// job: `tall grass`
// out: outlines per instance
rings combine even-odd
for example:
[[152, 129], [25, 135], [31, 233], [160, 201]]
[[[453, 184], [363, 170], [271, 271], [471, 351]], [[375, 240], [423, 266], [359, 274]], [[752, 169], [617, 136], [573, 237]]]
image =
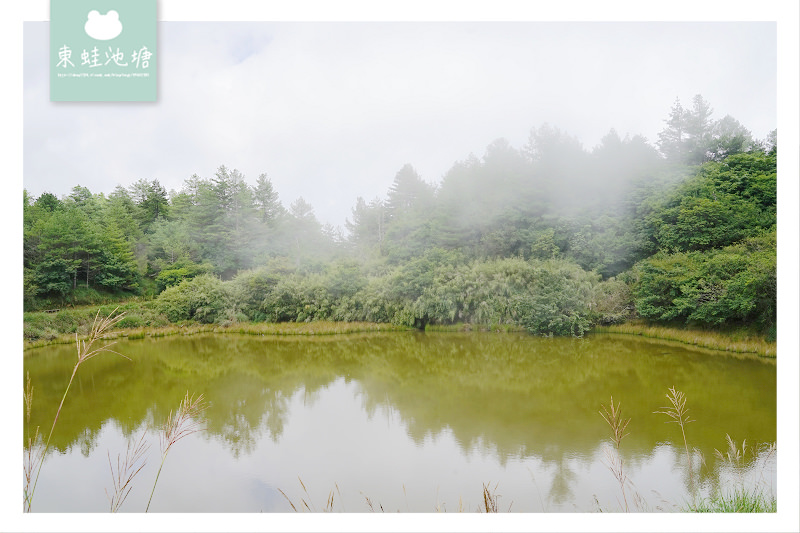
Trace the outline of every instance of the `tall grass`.
[[117, 459], [117, 469], [115, 473], [111, 460], [110, 452], [108, 455], [109, 466], [111, 473], [113, 488], [113, 494], [106, 493], [110, 503], [110, 512], [117, 512], [126, 499], [132, 487], [132, 483], [137, 474], [143, 469], [146, 463], [146, 453], [150, 445], [145, 441], [146, 431], [144, 431], [136, 444], [131, 441], [128, 442], [125, 458], [123, 460], [118, 454]]
[[685, 394], [671, 386], [666, 396], [671, 405], [662, 407], [660, 411], [656, 411], [657, 414], [664, 414], [673, 419], [667, 422], [672, 422], [676, 423], [680, 426], [685, 448], [687, 462], [691, 488], [693, 497], [694, 498], [696, 494], [696, 488], [693, 475], [693, 465], [686, 434], [686, 425], [694, 421], [688, 417], [688, 409], [686, 406], [686, 399]]
[[603, 408], [600, 414], [609, 426], [612, 432], [612, 440], [614, 444], [614, 451], [606, 447], [606, 455], [608, 462], [608, 466], [612, 473], [619, 483], [623, 498], [625, 511], [630, 512], [626, 491], [626, 487], [630, 481], [623, 467], [623, 460], [620, 451], [621, 443], [624, 437], [628, 435], [625, 431], [631, 419], [623, 419], [621, 414], [620, 403], [615, 406], [612, 394], [609, 408], [601, 404]]
[[[96, 342], [102, 338], [104, 333], [124, 318], [124, 313], [116, 315], [117, 309], [113, 310], [107, 317], [100, 319], [100, 310], [98, 310], [88, 336], [86, 340], [80, 340], [76, 332], [75, 339], [77, 350], [77, 360], [62, 398], [55, 415], [50, 431], [38, 457], [32, 459], [32, 463], [24, 467], [26, 474], [26, 483], [24, 494], [26, 510], [30, 512], [37, 483], [51, 439], [69, 391], [80, 366], [87, 361], [100, 353], [105, 352], [115, 353], [129, 360], [129, 358], [109, 348], [116, 342], [107, 343], [97, 348], [94, 348]], [[26, 409], [30, 412], [30, 398], [32, 398], [32, 389], [29, 379], [25, 395]], [[36, 467], [36, 475], [31, 488], [30, 483], [30, 473]], [[38, 465], [38, 467], [31, 466], [34, 464]]]
[[703, 513], [772, 513], [777, 512], [777, 500], [760, 490], [753, 491], [740, 488], [735, 488], [733, 492], [724, 494], [718, 493], [710, 497], [699, 502], [691, 504], [685, 509], [690, 512]]
[[[774, 443], [749, 448], [744, 440], [740, 448], [729, 435], [725, 435], [728, 445], [726, 452], [715, 449], [715, 455], [720, 461], [723, 468], [732, 472], [736, 478], [730, 487], [721, 487], [711, 496], [690, 504], [687, 510], [694, 512], [737, 512], [748, 513], [777, 511], [777, 501], [773, 493], [764, 488], [763, 477], [763, 469], [768, 464], [769, 460], [776, 452], [776, 447]], [[759, 483], [753, 483], [754, 488], [748, 488], [745, 479], [745, 472], [749, 465], [754, 464], [762, 462]], [[747, 459], [749, 449], [751, 456], [750, 460]]]
[[769, 341], [764, 337], [745, 329], [727, 332], [696, 329], [673, 328], [661, 326], [650, 325], [638, 322], [631, 322], [622, 324], [606, 326], [595, 326], [591, 331], [595, 333], [613, 333], [639, 335], [644, 337], [675, 341], [704, 348], [727, 351], [735, 353], [751, 353], [766, 357], [775, 358], [777, 353], [777, 343]]
[[[44, 458], [37, 452], [39, 445], [39, 427], [37, 426], [34, 431], [34, 435], [28, 437], [28, 445], [24, 455], [23, 467], [25, 480], [24, 491], [25, 504], [30, 508], [31, 497], [29, 495], [31, 492], [31, 486], [33, 471], [37, 468], [38, 462]], [[30, 419], [32, 407], [33, 391], [29, 373], [27, 374], [26, 387], [24, 393], [24, 401], [26, 409], [26, 424], [30, 424]]]
[[[483, 486], [483, 504], [482, 511], [488, 513], [499, 513], [500, 509], [498, 501], [501, 495], [497, 491], [499, 484], [499, 482], [493, 487], [484, 483]], [[461, 499], [459, 502], [459, 512], [461, 511], [462, 507]], [[507, 511], [510, 511], [513, 501], [512, 501]]]
[[162, 429], [160, 437], [162, 457], [161, 461], [145, 512], [149, 511], [155, 489], [167, 456], [172, 447], [180, 440], [188, 435], [204, 430], [201, 426], [203, 422], [202, 415], [206, 408], [202, 393], [196, 399], [187, 392], [176, 413], [170, 412], [168, 418]]
[[[298, 475], [298, 480], [306, 497], [301, 497], [300, 503], [296, 506], [288, 496], [279, 487], [278, 490], [288, 502], [294, 511], [295, 512], [305, 511], [312, 512], [318, 512], [318, 508], [314, 505], [313, 500], [301, 478]], [[328, 495], [325, 506], [322, 509], [323, 512], [333, 512], [335, 508], [335, 494], [332, 488]], [[335, 484], [336, 494], [339, 494], [339, 501], [344, 502], [337, 483]], [[371, 501], [367, 497], [367, 502], [371, 505]], [[343, 505], [342, 503], [342, 511], [345, 511]]]
[[[284, 497], [294, 512], [334, 512], [339, 510], [336, 506], [336, 495], [338, 495], [338, 500], [341, 512], [345, 512], [342, 495], [338, 483], [334, 483], [335, 489], [331, 489], [326, 500], [324, 507], [318, 508], [315, 504], [304, 482], [298, 477], [304, 495], [300, 497], [299, 502], [295, 503], [282, 489], [278, 488], [278, 492]], [[479, 512], [493, 513], [510, 512], [513, 500], [505, 510], [500, 508], [499, 501], [501, 496], [497, 491], [499, 483], [493, 485], [484, 483], [482, 487], [481, 502], [475, 509]], [[382, 504], [373, 500], [367, 495], [361, 492], [369, 512], [386, 512]], [[445, 504], [438, 501], [438, 497], [433, 509], [436, 512], [447, 512]], [[462, 497], [459, 497], [457, 512], [466, 512]], [[403, 485], [403, 493], [407, 497], [405, 485]]]
[[[57, 312], [23, 312], [23, 337], [28, 343], [54, 341], [65, 343], [70, 340], [64, 340], [64, 336], [71, 336], [74, 341], [74, 334], [85, 335], [89, 332], [95, 315], [98, 311], [103, 316], [108, 315], [114, 307], [108, 305], [90, 306], [59, 309]], [[133, 329], [145, 327], [152, 328], [170, 325], [170, 323], [164, 316], [157, 312], [150, 302], [128, 301], [115, 307], [126, 316], [113, 328], [118, 329], [122, 328]]]
[[[106, 333], [103, 337], [108, 339], [125, 338], [130, 340], [143, 339], [147, 337], [156, 338], [180, 335], [184, 336], [207, 333], [229, 333], [250, 335], [301, 336], [316, 336], [395, 331], [406, 331], [411, 328], [385, 323], [318, 321], [316, 322], [246, 323], [239, 323], [226, 326], [210, 324], [205, 325], [195, 324], [172, 325], [168, 326], [151, 328], [134, 328], [118, 329]], [[54, 344], [66, 344], [72, 341], [70, 336], [62, 335], [47, 339], [41, 339], [26, 343], [26, 350]]]
[[[710, 496], [698, 501], [696, 484], [694, 480], [694, 466], [686, 432], [686, 426], [693, 421], [688, 414], [686, 395], [674, 387], [670, 387], [666, 396], [670, 405], [661, 408], [654, 414], [664, 414], [671, 418], [668, 422], [676, 423], [680, 428], [685, 451], [692, 498], [691, 502], [684, 504], [684, 510], [690, 512], [776, 512], [777, 506], [775, 496], [764, 489], [763, 471], [761, 479], [749, 486], [745, 483], [743, 471], [762, 460], [764, 467], [776, 452], [775, 444], [762, 445], [757, 451], [753, 448], [751, 462], [745, 459], [748, 449], [745, 441], [739, 446], [726, 434], [728, 448], [725, 453], [715, 449], [715, 454], [723, 466], [737, 474], [738, 479], [732, 486], [720, 487]], [[625, 504], [625, 511], [629, 510], [625, 488], [628, 480], [623, 470], [619, 449], [630, 419], [622, 419], [618, 403], [615, 407], [612, 396], [610, 409], [604, 406], [600, 414], [612, 430], [612, 437], [617, 453], [610, 456], [610, 469], [620, 484]], [[640, 495], [636, 493], [634, 497], [640, 509], [646, 508]]]
[[[57, 410], [47, 439], [42, 443], [37, 426], [33, 436], [29, 436], [23, 466], [25, 481], [23, 494], [25, 511], [30, 513], [37, 484], [50, 442], [72, 384], [81, 365], [102, 352], [114, 353], [128, 359], [125, 355], [110, 349], [117, 342], [108, 342], [99, 346], [98, 341], [109, 338], [107, 332], [124, 318], [125, 313], [116, 314], [119, 308], [115, 308], [109, 315], [101, 319], [98, 309], [86, 339], [80, 340], [76, 332], [75, 339], [77, 354], [77, 360]], [[168, 453], [175, 444], [184, 437], [201, 430], [202, 414], [206, 407], [202, 394], [196, 398], [188, 392], [175, 413], [170, 412], [160, 434], [162, 456], [160, 465], [145, 512], [149, 509], [159, 477]], [[112, 480], [112, 491], [106, 490], [111, 512], [118, 511], [130, 492], [134, 478], [141, 472], [146, 462], [146, 455], [149, 445], [145, 439], [148, 430], [144, 430], [137, 442], [129, 441], [124, 459], [118, 454], [116, 470], [108, 452], [108, 459]], [[26, 411], [26, 420], [29, 424], [34, 390], [28, 373], [23, 395]]]

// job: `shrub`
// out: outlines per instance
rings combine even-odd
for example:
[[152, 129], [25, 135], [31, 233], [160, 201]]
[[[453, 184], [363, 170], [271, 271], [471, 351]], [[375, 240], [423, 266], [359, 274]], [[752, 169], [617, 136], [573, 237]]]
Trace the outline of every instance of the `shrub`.
[[157, 310], [167, 316], [170, 321], [175, 322], [193, 319], [203, 323], [213, 323], [223, 311], [232, 304], [229, 292], [222, 281], [211, 275], [203, 274], [192, 279], [183, 281], [179, 285], [168, 288], [157, 297], [156, 304]]
[[633, 293], [629, 284], [613, 277], [596, 285], [592, 290], [591, 313], [592, 318], [595, 323], [606, 325], [624, 322], [633, 315], [634, 308]]
[[163, 267], [155, 278], [158, 291], [162, 291], [167, 288], [177, 285], [181, 282], [195, 277], [202, 274], [209, 274], [213, 272], [213, 266], [206, 262], [199, 264], [187, 259], [182, 259]]
[[669, 254], [662, 252], [637, 264], [635, 269], [638, 280], [633, 289], [638, 313], [645, 318], [665, 321], [676, 320], [715, 326], [753, 321], [768, 329], [775, 324], [777, 291], [776, 268], [777, 253], [775, 230], [721, 249], [704, 252], [684, 252]]

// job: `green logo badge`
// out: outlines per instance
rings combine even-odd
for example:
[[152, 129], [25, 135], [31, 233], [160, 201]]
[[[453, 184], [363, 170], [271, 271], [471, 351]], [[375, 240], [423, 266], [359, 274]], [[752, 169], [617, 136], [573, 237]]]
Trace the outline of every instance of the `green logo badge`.
[[157, 60], [156, 53], [157, 29], [156, 0], [50, 0], [50, 101], [155, 101], [157, 93]]

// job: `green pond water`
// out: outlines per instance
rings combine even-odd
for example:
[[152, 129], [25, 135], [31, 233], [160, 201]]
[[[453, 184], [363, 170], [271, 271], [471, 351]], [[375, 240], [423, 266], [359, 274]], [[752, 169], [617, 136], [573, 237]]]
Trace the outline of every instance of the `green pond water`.
[[[105, 352], [82, 365], [65, 402], [35, 491], [33, 512], [104, 512], [110, 508], [106, 493], [113, 490], [109, 460], [115, 467], [128, 442], [145, 432], [150, 446], [145, 467], [138, 473], [121, 511], [144, 512], [161, 459], [158, 428], [188, 391], [207, 398], [205, 430], [182, 439], [171, 448], [158, 480], [149, 512], [287, 512], [306, 503], [314, 510], [323, 511], [332, 491], [335, 511], [368, 512], [371, 508], [405, 512], [474, 511], [483, 505], [483, 485], [494, 490], [500, 510], [523, 512], [571, 512], [620, 511], [638, 495], [639, 510], [674, 511], [691, 498], [693, 480], [699, 495], [736, 483], [759, 483], [775, 491], [775, 454], [762, 453], [736, 472], [715, 457], [715, 449], [727, 451], [726, 434], [751, 448], [776, 440], [776, 362], [695, 349], [682, 345], [620, 335], [592, 335], [582, 339], [538, 338], [524, 334], [404, 332], [310, 337], [280, 337], [216, 334], [119, 341], [113, 348], [132, 360]], [[24, 366], [34, 388], [31, 420], [25, 426], [26, 437], [38, 425], [46, 435], [75, 363], [75, 346], [64, 345], [26, 351]], [[613, 473], [609, 427], [599, 413], [612, 396], [630, 422], [620, 451], [625, 474], [631, 479], [624, 496]], [[669, 386], [685, 393], [691, 419], [686, 430], [694, 464], [691, 478], [679, 426], [658, 411], [666, 405]]]

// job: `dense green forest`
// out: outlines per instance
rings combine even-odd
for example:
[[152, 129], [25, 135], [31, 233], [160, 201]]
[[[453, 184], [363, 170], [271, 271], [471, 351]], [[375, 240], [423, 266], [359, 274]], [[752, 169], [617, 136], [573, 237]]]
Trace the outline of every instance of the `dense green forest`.
[[384, 198], [356, 199], [344, 229], [320, 224], [311, 205], [299, 197], [286, 208], [266, 173], [250, 184], [239, 171], [221, 166], [212, 177], [191, 176], [179, 190], [167, 191], [158, 181], [142, 179], [107, 195], [76, 186], [62, 199], [46, 192], [34, 199], [24, 190], [24, 311], [43, 310], [113, 299], [142, 298], [170, 320], [228, 324], [240, 321], [305, 321], [321, 319], [386, 322], [421, 327], [430, 324], [474, 323], [523, 326], [535, 334], [581, 335], [595, 324], [609, 324], [638, 317], [674, 325], [755, 326], [774, 338], [776, 311], [776, 188], [777, 131], [758, 141], [732, 116], [713, 121], [711, 106], [698, 94], [687, 108], [676, 100], [654, 146], [641, 136], [621, 138], [613, 129], [590, 151], [567, 133], [547, 124], [532, 129], [527, 144], [517, 149], [501, 138], [489, 145], [481, 159], [473, 155], [455, 163], [438, 184], [425, 181], [410, 164], [400, 168]]

